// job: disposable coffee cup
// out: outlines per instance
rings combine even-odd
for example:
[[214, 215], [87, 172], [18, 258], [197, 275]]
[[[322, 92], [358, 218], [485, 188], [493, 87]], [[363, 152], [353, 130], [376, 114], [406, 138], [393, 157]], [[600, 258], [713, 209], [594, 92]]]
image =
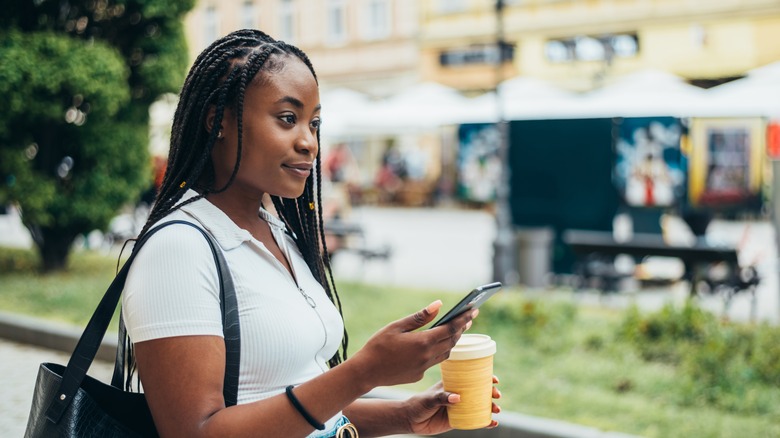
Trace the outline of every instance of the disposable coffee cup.
[[492, 418], [493, 358], [496, 352], [496, 343], [489, 336], [481, 334], [463, 334], [451, 352], [449, 358], [440, 364], [443, 386], [446, 391], [460, 394], [461, 401], [453, 405], [448, 405], [447, 409], [450, 426], [455, 429], [470, 430], [483, 428], [491, 424]]

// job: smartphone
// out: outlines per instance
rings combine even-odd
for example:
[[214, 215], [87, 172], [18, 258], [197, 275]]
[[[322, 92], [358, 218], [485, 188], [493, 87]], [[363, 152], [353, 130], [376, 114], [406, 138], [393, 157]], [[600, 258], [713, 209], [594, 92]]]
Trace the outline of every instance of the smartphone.
[[503, 284], [499, 282], [492, 283], [480, 286], [474, 289], [468, 294], [457, 304], [429, 328], [434, 328], [440, 325], [445, 324], [462, 313], [477, 308], [495, 293], [499, 291]]

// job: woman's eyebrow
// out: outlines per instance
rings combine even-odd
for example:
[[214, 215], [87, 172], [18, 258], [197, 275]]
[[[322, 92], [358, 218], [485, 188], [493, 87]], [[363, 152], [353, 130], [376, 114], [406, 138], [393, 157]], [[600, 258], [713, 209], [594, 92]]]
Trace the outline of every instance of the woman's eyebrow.
[[[276, 104], [283, 103], [287, 103], [291, 104], [297, 108], [299, 109], [303, 109], [304, 105], [302, 101], [294, 97], [290, 96], [284, 96], [275, 102]], [[321, 104], [317, 104], [315, 108], [315, 110], [320, 110], [321, 108]]]

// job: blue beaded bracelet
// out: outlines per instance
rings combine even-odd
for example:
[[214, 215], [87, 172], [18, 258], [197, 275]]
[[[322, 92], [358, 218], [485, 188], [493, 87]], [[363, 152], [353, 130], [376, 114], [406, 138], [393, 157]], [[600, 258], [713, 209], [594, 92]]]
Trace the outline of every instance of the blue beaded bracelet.
[[290, 401], [293, 406], [310, 425], [316, 429], [321, 430], [325, 430], [325, 425], [316, 421], [308, 412], [302, 405], [294, 394], [292, 390], [294, 386], [290, 385], [285, 388], [285, 390], [287, 397]]

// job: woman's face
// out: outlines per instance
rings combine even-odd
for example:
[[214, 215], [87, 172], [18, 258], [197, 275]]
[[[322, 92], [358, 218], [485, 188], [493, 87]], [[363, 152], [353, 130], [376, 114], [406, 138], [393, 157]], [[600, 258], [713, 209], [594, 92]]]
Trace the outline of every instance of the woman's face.
[[[248, 197], [258, 199], [263, 193], [287, 198], [298, 198], [303, 192], [306, 180], [313, 171], [314, 161], [318, 153], [317, 132], [320, 122], [320, 103], [317, 83], [307, 66], [295, 56], [286, 56], [283, 68], [274, 72], [261, 71], [255, 81], [247, 87], [244, 100], [242, 157], [237, 175], [228, 191], [236, 191]], [[215, 169], [215, 188], [223, 187], [227, 182], [233, 170], [236, 160], [238, 134], [236, 113], [226, 107], [223, 122], [223, 138], [217, 142], [212, 152], [212, 157]]]

